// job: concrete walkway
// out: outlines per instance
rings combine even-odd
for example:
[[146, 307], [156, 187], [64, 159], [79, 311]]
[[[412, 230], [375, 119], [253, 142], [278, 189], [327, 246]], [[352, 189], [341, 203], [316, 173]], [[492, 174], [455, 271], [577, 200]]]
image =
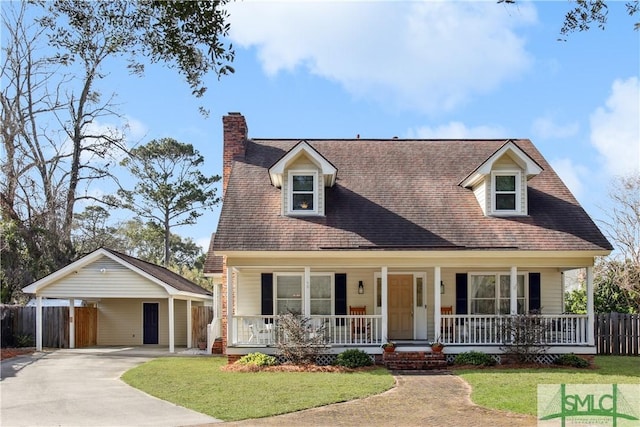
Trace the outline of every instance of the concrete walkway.
[[16, 357], [1, 362], [0, 401], [0, 425], [8, 427], [28, 426], [183, 426], [216, 423], [217, 419], [153, 397], [127, 385], [119, 379], [125, 371], [160, 355], [167, 355], [166, 350], [154, 350], [140, 351], [130, 348], [100, 348], [102, 349], [61, 350]]
[[396, 375], [396, 387], [388, 392], [367, 398], [268, 418], [247, 420], [222, 424], [226, 426], [393, 426], [440, 426], [491, 427], [536, 426], [536, 417], [486, 409], [473, 404], [470, 399], [471, 388], [461, 378], [444, 371], [422, 375]]

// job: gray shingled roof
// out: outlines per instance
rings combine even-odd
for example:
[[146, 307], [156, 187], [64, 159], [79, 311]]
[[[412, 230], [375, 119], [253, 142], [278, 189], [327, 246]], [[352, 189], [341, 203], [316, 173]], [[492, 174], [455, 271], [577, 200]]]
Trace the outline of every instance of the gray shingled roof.
[[513, 140], [517, 145], [542, 167], [543, 171], [528, 182], [529, 216], [513, 217], [493, 217], [484, 215], [472, 191], [458, 185], [466, 176], [504, 144], [504, 140], [305, 140], [338, 169], [336, 186], [326, 189], [326, 217], [296, 217], [280, 216], [281, 190], [271, 185], [267, 170], [300, 140], [253, 139], [248, 141], [245, 159], [234, 162], [214, 242], [216, 250], [293, 251], [314, 251], [326, 249], [416, 249], [433, 250], [452, 249], [585, 250], [612, 250], [610, 244], [535, 147], [529, 140]]
[[204, 295], [211, 295], [211, 292], [199, 286], [178, 274], [171, 271], [161, 266], [147, 262], [142, 260], [107, 248], [102, 248], [105, 250], [126, 262], [134, 266], [148, 274], [160, 280], [170, 286], [180, 291], [189, 292]]
[[204, 273], [223, 273], [223, 256], [214, 256], [214, 243], [215, 233], [213, 233], [211, 237], [209, 247], [205, 261], [204, 266]]

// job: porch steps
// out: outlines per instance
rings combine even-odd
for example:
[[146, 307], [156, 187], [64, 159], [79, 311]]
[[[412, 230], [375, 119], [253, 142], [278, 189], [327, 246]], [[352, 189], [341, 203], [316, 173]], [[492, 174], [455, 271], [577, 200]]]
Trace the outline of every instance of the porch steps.
[[447, 367], [447, 362], [443, 353], [437, 353], [421, 351], [396, 351], [392, 352], [383, 352], [383, 363], [389, 370], [398, 371], [420, 371], [438, 369], [443, 369]]

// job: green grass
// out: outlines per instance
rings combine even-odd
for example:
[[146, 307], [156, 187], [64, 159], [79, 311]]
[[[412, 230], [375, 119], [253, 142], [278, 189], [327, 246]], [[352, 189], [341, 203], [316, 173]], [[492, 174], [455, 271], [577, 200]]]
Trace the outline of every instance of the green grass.
[[380, 393], [393, 387], [395, 379], [383, 368], [367, 371], [348, 373], [260, 372], [248, 373], [220, 371], [220, 367], [227, 363], [225, 358], [178, 357], [156, 359], [125, 372], [122, 378], [126, 383], [156, 397], [226, 421], [265, 417], [361, 398]]
[[552, 368], [528, 369], [493, 369], [459, 370], [455, 372], [471, 385], [472, 389], [471, 397], [474, 403], [488, 408], [504, 410], [518, 413], [535, 415], [537, 411], [537, 384], [640, 384], [640, 357], [623, 356], [596, 356], [595, 361], [596, 369]]

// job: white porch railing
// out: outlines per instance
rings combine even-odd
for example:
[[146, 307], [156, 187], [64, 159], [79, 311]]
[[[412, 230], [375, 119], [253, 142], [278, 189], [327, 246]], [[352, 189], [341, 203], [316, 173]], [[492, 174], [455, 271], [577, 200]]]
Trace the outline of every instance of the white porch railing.
[[[361, 316], [345, 315], [343, 316], [310, 316], [308, 327], [310, 334], [322, 333], [325, 337], [327, 345], [382, 345], [382, 319], [380, 315], [367, 315]], [[233, 335], [230, 345], [240, 346], [244, 345], [271, 346], [276, 346], [281, 335], [277, 333], [277, 316], [234, 316], [232, 325]]]
[[[501, 345], [510, 341], [508, 323], [512, 318], [507, 315], [441, 315], [441, 325], [440, 340], [447, 345]], [[327, 345], [363, 345], [382, 345], [382, 315], [311, 316], [308, 324], [309, 334], [323, 333]], [[587, 315], [571, 315], [539, 315], [525, 318], [525, 327], [536, 331], [535, 341], [545, 345], [588, 345], [587, 330]], [[228, 345], [237, 346], [276, 346], [282, 334], [278, 334], [277, 316], [233, 316], [232, 323], [233, 336]]]
[[[440, 340], [446, 344], [488, 344], [499, 345], [509, 341], [510, 322], [513, 317], [506, 315], [499, 316], [493, 315], [442, 315]], [[587, 315], [538, 315], [525, 318], [523, 327], [536, 331], [535, 341], [546, 345], [584, 345], [588, 343], [587, 334]]]

